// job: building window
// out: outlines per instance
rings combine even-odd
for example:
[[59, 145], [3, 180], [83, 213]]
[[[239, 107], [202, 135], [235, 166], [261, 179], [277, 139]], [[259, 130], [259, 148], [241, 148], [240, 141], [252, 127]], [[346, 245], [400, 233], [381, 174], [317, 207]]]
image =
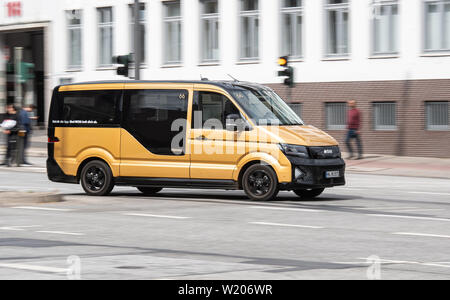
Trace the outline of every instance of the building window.
[[282, 0], [281, 17], [281, 23], [282, 51], [282, 55], [287, 55], [293, 58], [298, 58], [302, 57], [303, 53], [303, 33], [302, 35], [303, 27], [303, 19], [302, 0]]
[[98, 63], [99, 67], [106, 67], [112, 65], [113, 47], [113, 15], [111, 7], [107, 7], [103, 8], [97, 8], [99, 34], [98, 47]]
[[259, 57], [259, 4], [258, 0], [240, 0], [240, 27], [241, 43], [240, 56], [241, 60], [257, 60]]
[[347, 126], [347, 103], [343, 102], [341, 103], [327, 103], [325, 104], [326, 108], [326, 125], [327, 129], [332, 130], [345, 130]]
[[449, 107], [449, 102], [426, 102], [425, 106], [426, 108], [426, 126], [427, 130], [437, 130], [435, 131], [444, 130], [450, 130], [449, 120], [449, 116], [450, 110], [449, 112], [450, 105]]
[[448, 0], [431, 1], [427, 0], [425, 3], [425, 51], [446, 51], [450, 50], [450, 1]]
[[66, 12], [68, 35], [68, 69], [78, 69], [82, 67], [82, 10], [73, 10]]
[[202, 0], [201, 3], [201, 48], [202, 54], [201, 58], [202, 62], [214, 62], [219, 60], [219, 17], [218, 0]]
[[[139, 15], [140, 25], [140, 44], [141, 62], [144, 63], [146, 58], [146, 19], [147, 21], [146, 14], [146, 7], [145, 3], [140, 3]], [[130, 49], [133, 49], [129, 52], [135, 53], [134, 46], [134, 28], [135, 24], [134, 13], [134, 4], [130, 4], [132, 5], [129, 5], [130, 17]]]
[[165, 64], [180, 64], [182, 61], [182, 25], [181, 6], [180, 1], [171, 1], [169, 2], [164, 2], [164, 27], [165, 35], [164, 33], [165, 40], [164, 42]]
[[373, 0], [373, 6], [372, 4], [373, 14], [373, 54], [392, 54], [397, 53], [398, 25], [398, 5], [397, 1], [388, 0], [388, 1]]
[[349, 54], [349, 0], [326, 0], [326, 4], [325, 8], [326, 12], [326, 28], [327, 32], [326, 36], [327, 38], [326, 45], [327, 43], [326, 54], [329, 56], [345, 56]]
[[289, 105], [292, 110], [301, 118], [302, 118], [302, 103], [290, 103]]
[[374, 130], [397, 130], [396, 113], [396, 102], [386, 102], [384, 103], [373, 103], [374, 115]]

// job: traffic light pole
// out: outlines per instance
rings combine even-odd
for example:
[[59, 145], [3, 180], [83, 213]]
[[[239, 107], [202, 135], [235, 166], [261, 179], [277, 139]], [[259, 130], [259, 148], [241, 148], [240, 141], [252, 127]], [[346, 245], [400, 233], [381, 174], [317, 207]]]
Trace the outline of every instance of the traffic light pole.
[[141, 30], [140, 25], [140, 4], [139, 0], [135, 0], [134, 5], [134, 19], [135, 17], [134, 24], [134, 53], [135, 75], [135, 80], [140, 80], [140, 74], [141, 56], [140, 49], [141, 51], [140, 30]]

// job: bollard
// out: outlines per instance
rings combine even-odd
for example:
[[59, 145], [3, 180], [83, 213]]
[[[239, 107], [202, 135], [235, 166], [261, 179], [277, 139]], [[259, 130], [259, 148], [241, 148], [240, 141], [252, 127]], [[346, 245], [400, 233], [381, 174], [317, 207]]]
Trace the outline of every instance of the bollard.
[[23, 162], [22, 160], [24, 156], [24, 140], [26, 133], [26, 131], [24, 130], [19, 130], [17, 135], [16, 150], [16, 160], [15, 160], [17, 167], [20, 167]]

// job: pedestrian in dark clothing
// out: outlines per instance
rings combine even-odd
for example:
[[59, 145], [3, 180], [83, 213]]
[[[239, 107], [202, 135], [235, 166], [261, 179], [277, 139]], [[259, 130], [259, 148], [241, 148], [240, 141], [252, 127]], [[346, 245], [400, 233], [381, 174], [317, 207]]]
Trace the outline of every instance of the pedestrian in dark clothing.
[[353, 100], [348, 103], [350, 110], [348, 111], [347, 120], [347, 130], [346, 142], [349, 154], [348, 160], [354, 158], [353, 149], [351, 143], [352, 140], [355, 139], [357, 144], [358, 150], [358, 155], [357, 159], [363, 159], [363, 153], [362, 144], [360, 136], [360, 131], [362, 118], [360, 110], [357, 107], [356, 101]]
[[22, 161], [23, 165], [32, 165], [27, 161], [26, 156], [26, 151], [29, 146], [29, 142], [31, 137], [32, 131], [32, 121], [30, 117], [30, 113], [32, 112], [33, 108], [33, 106], [29, 105], [27, 105], [20, 111], [19, 116], [19, 121], [21, 125], [21, 129], [25, 130], [25, 134], [23, 137], [23, 142]]
[[2, 128], [4, 132], [7, 136], [7, 149], [4, 162], [2, 165], [11, 166], [11, 159], [13, 154], [16, 149], [17, 139], [19, 128], [19, 118], [17, 114], [17, 108], [12, 105], [7, 105], [7, 115], [5, 119], [2, 124]]

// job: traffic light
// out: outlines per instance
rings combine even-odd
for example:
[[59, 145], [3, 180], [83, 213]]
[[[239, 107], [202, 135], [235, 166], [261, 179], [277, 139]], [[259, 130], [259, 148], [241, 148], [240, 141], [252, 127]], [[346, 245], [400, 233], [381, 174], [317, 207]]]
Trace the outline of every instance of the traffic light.
[[283, 56], [278, 59], [278, 63], [280, 66], [284, 68], [284, 70], [278, 72], [278, 76], [281, 77], [286, 77], [283, 83], [291, 88], [295, 87], [294, 76], [294, 71], [295, 71], [293, 67], [289, 66], [289, 60], [287, 56]]
[[113, 57], [113, 62], [123, 66], [118, 67], [117, 70], [117, 75], [128, 77], [129, 77], [129, 65], [133, 62], [131, 53], [130, 55], [125, 55]]

